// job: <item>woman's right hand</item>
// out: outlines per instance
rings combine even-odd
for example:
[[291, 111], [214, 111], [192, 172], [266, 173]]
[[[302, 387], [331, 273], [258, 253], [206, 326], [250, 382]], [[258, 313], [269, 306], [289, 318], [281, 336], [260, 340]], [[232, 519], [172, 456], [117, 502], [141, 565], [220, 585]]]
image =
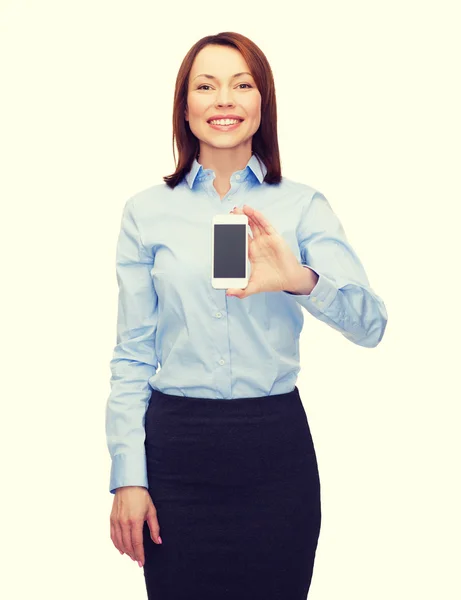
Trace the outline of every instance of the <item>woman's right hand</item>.
[[128, 554], [134, 561], [138, 561], [139, 567], [144, 566], [143, 526], [146, 519], [149, 527], [151, 539], [156, 543], [162, 543], [159, 533], [160, 529], [157, 517], [157, 512], [147, 488], [139, 486], [126, 486], [118, 488], [115, 493], [110, 519], [111, 538], [116, 548], [123, 554]]

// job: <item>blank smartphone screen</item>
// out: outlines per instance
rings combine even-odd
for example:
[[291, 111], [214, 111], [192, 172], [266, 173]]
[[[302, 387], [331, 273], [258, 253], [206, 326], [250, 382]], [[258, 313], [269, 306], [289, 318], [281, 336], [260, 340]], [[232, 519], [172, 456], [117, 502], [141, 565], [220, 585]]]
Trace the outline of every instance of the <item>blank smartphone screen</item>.
[[218, 278], [245, 278], [246, 258], [245, 251], [247, 231], [247, 224], [237, 224], [233, 225], [225, 224], [216, 224], [214, 227], [214, 254], [213, 277]]

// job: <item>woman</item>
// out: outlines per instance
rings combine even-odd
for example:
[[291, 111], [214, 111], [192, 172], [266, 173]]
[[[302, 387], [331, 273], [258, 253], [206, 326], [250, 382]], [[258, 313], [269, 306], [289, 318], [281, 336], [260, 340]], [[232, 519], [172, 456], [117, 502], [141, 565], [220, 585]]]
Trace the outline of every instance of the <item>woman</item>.
[[[112, 463], [109, 491], [114, 494], [110, 535], [115, 546], [143, 566], [148, 598], [158, 600], [300, 600], [308, 597], [321, 522], [320, 483], [314, 443], [296, 383], [299, 370], [299, 337], [304, 319], [302, 307], [356, 344], [373, 348], [381, 341], [388, 320], [384, 302], [371, 290], [366, 274], [326, 198], [319, 191], [281, 176], [277, 137], [275, 92], [271, 69], [262, 51], [245, 36], [229, 32], [201, 39], [190, 49], [181, 66], [176, 83], [173, 126], [180, 157], [174, 174], [129, 199], [124, 208], [117, 248], [117, 275], [119, 290], [117, 340], [111, 365], [111, 393], [107, 403], [106, 432]], [[247, 214], [252, 235], [249, 239], [250, 280], [246, 289], [216, 290], [211, 285], [211, 220], [214, 214], [228, 213], [235, 204], [235, 214]], [[209, 122], [227, 115], [237, 119], [237, 125], [214, 126]]]

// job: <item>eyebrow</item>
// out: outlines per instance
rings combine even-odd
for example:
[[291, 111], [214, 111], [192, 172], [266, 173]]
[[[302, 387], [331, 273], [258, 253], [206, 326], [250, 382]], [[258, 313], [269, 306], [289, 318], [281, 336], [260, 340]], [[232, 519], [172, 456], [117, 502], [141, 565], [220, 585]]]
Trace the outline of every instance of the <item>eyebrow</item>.
[[[215, 80], [217, 79], [215, 76], [207, 74], [198, 74], [194, 79], [194, 80], [199, 77], [202, 76], [203, 76], [209, 79]], [[247, 72], [239, 72], [241, 73], [237, 73], [230, 78], [233, 79], [242, 75], [249, 75], [252, 77], [251, 73]]]

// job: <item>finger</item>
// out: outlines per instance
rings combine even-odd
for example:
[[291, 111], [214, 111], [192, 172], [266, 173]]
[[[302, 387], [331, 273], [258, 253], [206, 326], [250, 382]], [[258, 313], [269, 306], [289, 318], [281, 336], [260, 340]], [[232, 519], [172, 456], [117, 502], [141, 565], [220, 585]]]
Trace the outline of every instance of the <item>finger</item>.
[[124, 547], [121, 528], [118, 522], [115, 522], [113, 525], [114, 534], [116, 542], [116, 547], [123, 553], [127, 552], [126, 551]]
[[246, 215], [248, 219], [248, 223], [254, 239], [261, 235], [261, 232], [259, 228], [253, 219]]
[[133, 561], [135, 560], [134, 555], [131, 539], [131, 525], [127, 523], [120, 523], [123, 542], [123, 548], [125, 552], [131, 557]]
[[236, 297], [240, 299], [243, 299], [257, 292], [259, 287], [254, 284], [250, 282], [245, 289], [239, 289], [229, 288], [226, 292], [226, 296], [231, 296]]
[[269, 222], [263, 215], [262, 213], [244, 204], [243, 209], [246, 214], [254, 220], [257, 225], [258, 230], [262, 233], [264, 232], [267, 234], [274, 234], [275, 230]]
[[144, 564], [144, 558], [143, 535], [143, 522], [138, 522], [132, 526], [131, 531], [131, 538], [134, 555], [136, 561], [140, 561], [143, 566]]
[[240, 299], [244, 299], [251, 295], [259, 292], [259, 286], [250, 281], [246, 288], [242, 289], [228, 289], [229, 294], [225, 294], [237, 297]]
[[114, 545], [119, 551], [122, 556], [125, 553], [117, 546], [117, 542], [115, 534], [115, 529], [113, 524], [111, 521], [110, 526], [110, 535], [111, 539], [114, 544]]
[[[262, 233], [258, 224], [252, 217], [252, 216], [249, 212], [245, 211], [241, 208], [237, 207], [235, 207], [231, 212], [235, 214], [243, 214], [247, 216], [249, 225], [252, 232], [254, 238], [260, 236], [258, 235], [262, 235]], [[250, 208], [251, 207], [246, 207], [246, 204], [245, 206], [246, 208]]]
[[242, 214], [245, 214], [248, 218], [251, 229], [253, 233], [253, 237], [256, 238], [263, 234], [260, 224], [257, 219], [254, 218], [254, 209], [245, 204], [241, 210]]
[[161, 543], [159, 540], [161, 539], [159, 533], [160, 533], [160, 529], [156, 515], [156, 513], [150, 513], [147, 517], [147, 521], [149, 529], [151, 539], [156, 543]]

